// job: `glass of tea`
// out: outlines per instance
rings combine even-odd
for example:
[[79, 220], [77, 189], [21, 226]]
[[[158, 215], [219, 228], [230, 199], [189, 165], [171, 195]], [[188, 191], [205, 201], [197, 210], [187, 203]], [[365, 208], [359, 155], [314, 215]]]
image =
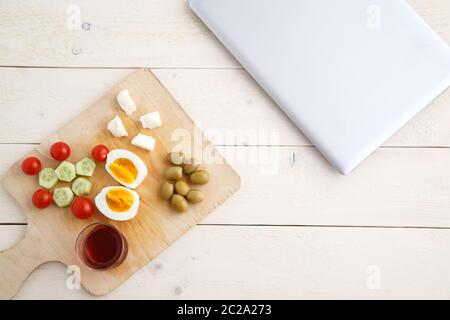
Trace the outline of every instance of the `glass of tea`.
[[90, 225], [83, 229], [79, 235], [76, 242], [76, 250], [79, 260], [87, 266], [96, 270], [105, 270], [114, 268], [120, 265], [125, 259], [128, 252], [128, 245], [126, 239], [118, 229], [111, 225], [106, 223], [99, 222]]

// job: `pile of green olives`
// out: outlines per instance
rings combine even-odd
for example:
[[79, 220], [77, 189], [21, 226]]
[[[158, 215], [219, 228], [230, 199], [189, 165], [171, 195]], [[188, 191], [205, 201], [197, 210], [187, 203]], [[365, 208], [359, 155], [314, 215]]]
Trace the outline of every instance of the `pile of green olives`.
[[183, 176], [187, 175], [191, 184], [202, 185], [208, 183], [210, 178], [209, 173], [206, 169], [201, 168], [199, 163], [194, 159], [186, 159], [183, 152], [172, 152], [168, 154], [167, 158], [171, 166], [165, 170], [164, 175], [167, 180], [163, 184], [160, 191], [161, 198], [169, 201], [174, 209], [179, 212], [187, 212], [190, 203], [194, 204], [202, 201], [205, 199], [205, 195], [199, 189], [191, 189], [189, 185], [183, 180]]

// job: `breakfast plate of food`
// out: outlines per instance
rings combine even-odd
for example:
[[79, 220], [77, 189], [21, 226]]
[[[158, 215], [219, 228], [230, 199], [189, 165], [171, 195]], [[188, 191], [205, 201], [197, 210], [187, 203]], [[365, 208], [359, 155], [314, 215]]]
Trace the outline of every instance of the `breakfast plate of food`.
[[[25, 237], [12, 248], [0, 253], [0, 298], [12, 298], [30, 273], [41, 264], [50, 261], [79, 266], [82, 286], [94, 295], [107, 294], [144, 266], [240, 188], [240, 177], [211, 144], [181, 107], [148, 69], [141, 69], [127, 77], [91, 106], [42, 142], [36, 149], [16, 162], [6, 173], [3, 179], [4, 187], [19, 204], [27, 216], [28, 225]], [[184, 137], [187, 141], [180, 141]]]

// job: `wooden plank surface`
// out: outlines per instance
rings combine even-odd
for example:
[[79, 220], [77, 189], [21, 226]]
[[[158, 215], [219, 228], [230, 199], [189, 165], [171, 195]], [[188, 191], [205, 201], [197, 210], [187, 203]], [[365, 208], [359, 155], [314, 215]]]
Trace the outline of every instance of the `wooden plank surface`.
[[[64, 141], [73, 147], [68, 161], [74, 163], [89, 155], [94, 145], [106, 144], [111, 149], [126, 149], [136, 154], [143, 162], [148, 169], [148, 177], [135, 191], [140, 195], [139, 210], [135, 218], [129, 221], [119, 222], [108, 219], [99, 213], [87, 220], [81, 220], [74, 217], [68, 208], [60, 208], [54, 205], [42, 210], [35, 208], [29, 200], [33, 193], [38, 187], [37, 180], [23, 174], [20, 165], [20, 159], [7, 170], [3, 179], [3, 187], [17, 202], [26, 214], [28, 222], [28, 232], [23, 241], [9, 251], [0, 253], [0, 298], [8, 298], [14, 296], [23, 281], [39, 264], [49, 261], [60, 261], [67, 265], [75, 264], [78, 259], [74, 247], [80, 231], [94, 222], [104, 222], [112, 224], [125, 236], [128, 243], [128, 255], [126, 260], [116, 268], [100, 272], [81, 266], [83, 274], [82, 284], [87, 290], [95, 295], [107, 294], [154, 258], [226, 200], [240, 188], [240, 178], [203, 136], [189, 117], [148, 69], [142, 69], [131, 74], [107, 91], [103, 97], [47, 138], [28, 155], [38, 156], [44, 167], [56, 167], [57, 163], [50, 157], [50, 146], [57, 141]], [[159, 195], [161, 185], [164, 180], [163, 173], [168, 166], [167, 155], [181, 141], [172, 139], [175, 130], [182, 130], [185, 137], [184, 152], [189, 152], [202, 162], [202, 166], [209, 172], [211, 179], [206, 185], [197, 187], [206, 195], [204, 201], [195, 205], [190, 205], [187, 211], [182, 214], [175, 212], [166, 201], [162, 200]], [[98, 164], [94, 176], [90, 178], [92, 185], [91, 195], [97, 195], [104, 187], [117, 185], [116, 181]], [[134, 114], [126, 117], [116, 102], [117, 94], [124, 89], [128, 89], [138, 108]], [[154, 150], [150, 152], [131, 145], [130, 139], [139, 133], [151, 134], [157, 142]], [[107, 123], [117, 115], [120, 115], [130, 136], [120, 139], [113, 137], [106, 127]], [[163, 125], [155, 129], [143, 129], [138, 119], [142, 115], [156, 110], [160, 113]], [[214, 158], [199, 158], [199, 152], [202, 156], [207, 153]]]
[[[150, 67], [228, 68], [235, 68], [240, 66], [189, 9], [187, 0], [131, 0], [124, 2], [115, 2], [113, 6], [109, 0], [79, 0], [75, 2], [67, 0], [56, 1], [40, 0], [31, 2], [24, 0], [2, 0], [0, 15], [1, 24], [0, 33], [0, 66], [19, 66], [124, 67]], [[413, 6], [445, 40], [450, 41], [450, 30], [448, 22], [450, 11], [450, 4], [448, 0], [410, 0]], [[80, 19], [73, 16], [79, 11]]]
[[[354, 228], [249, 227], [230, 227], [198, 226], [179, 240], [155, 260], [103, 299], [245, 299], [340, 298], [346, 299], [427, 298], [450, 299], [450, 260], [448, 246], [450, 239], [450, 230]], [[56, 262], [43, 265], [28, 279], [16, 298], [21, 299], [80, 299], [93, 298], [83, 290], [68, 289], [66, 283], [72, 274], [66, 274], [66, 268]], [[23, 226], [0, 226], [0, 249], [8, 247], [23, 234]]]
[[[341, 176], [322, 158], [315, 148], [303, 147], [217, 147], [242, 178], [242, 189], [235, 196], [201, 222], [208, 224], [252, 224], [285, 225], [393, 226], [450, 227], [450, 148], [384, 148], [379, 150], [350, 176]], [[0, 195], [0, 222], [9, 223], [22, 223], [26, 221], [21, 211], [3, 191]], [[0, 145], [0, 172], [16, 159], [31, 149], [30, 145]]]
[[[194, 120], [202, 127], [214, 144], [222, 145], [311, 145], [308, 141], [252, 79], [244, 70], [205, 70], [172, 69], [168, 70], [153, 70], [157, 77]], [[38, 143], [55, 129], [61, 126], [80, 112], [104, 93], [116, 82], [132, 71], [128, 69], [84, 69], [0, 68], [0, 111], [2, 115], [0, 122], [1, 133], [0, 143]], [[450, 89], [434, 101], [434, 103], [419, 114], [395, 135], [383, 145], [388, 146], [406, 146], [411, 147], [434, 146], [450, 146], [450, 113], [448, 109], [450, 102]]]
[[[422, 229], [431, 227], [448, 228], [448, 150], [416, 147], [450, 147], [449, 111], [450, 95], [448, 90], [387, 142], [366, 165], [368, 172], [347, 183], [335, 180], [312, 147], [261, 148], [264, 154], [277, 154], [280, 162], [278, 175], [262, 175], [260, 170], [267, 167], [267, 155], [256, 162], [238, 162], [233, 166], [243, 175], [243, 191], [205, 220], [209, 224], [288, 224], [417, 226], [421, 228], [331, 228], [224, 226], [200, 225], [106, 298], [438, 298], [450, 298], [447, 249], [450, 238], [447, 229]], [[131, 70], [118, 68], [154, 67], [156, 75], [201, 126], [214, 129], [207, 135], [218, 145], [252, 145], [255, 128], [260, 132], [255, 144], [306, 146], [310, 144], [275, 106], [240, 66], [190, 11], [185, 0], [133, 0], [122, 2], [76, 0], [81, 14], [82, 30], [69, 30], [66, 25], [73, 1], [38, 0], [32, 3], [22, 0], [2, 0], [0, 8], [0, 66], [51, 67], [42, 69], [0, 68], [0, 174], [17, 158], [29, 152], [34, 146], [22, 143], [38, 142], [94, 101]], [[42, 266], [33, 274], [19, 293], [18, 298], [92, 298], [84, 290], [67, 290], [65, 268], [60, 264], [50, 263]], [[5, 223], [24, 223], [25, 217], [0, 186], [0, 250], [9, 247], [23, 236], [25, 226], [1, 225]], [[450, 0], [408, 0], [442, 38], [450, 43]], [[251, 148], [224, 147], [222, 152], [246, 159]], [[375, 275], [381, 270], [381, 289], [368, 290], [369, 274]], [[269, 196], [283, 198], [279, 206], [260, 205], [260, 198]], [[60, 67], [107, 67], [113, 69], [57, 69]], [[313, 188], [291, 189], [300, 181]], [[292, 167], [292, 157], [295, 152], [296, 160]]]
[[59, 1], [38, 0], [33, 2], [12, 0], [3, 0], [0, 11], [2, 26], [0, 30], [0, 66], [73, 66], [118, 67], [142, 67], [147, 66], [170, 67], [238, 67], [240, 66], [194, 15], [189, 8], [187, 0], [132, 0], [124, 2], [119, 1], [112, 4], [109, 0], [91, 1], [87, 0], [71, 1], [67, 0]]

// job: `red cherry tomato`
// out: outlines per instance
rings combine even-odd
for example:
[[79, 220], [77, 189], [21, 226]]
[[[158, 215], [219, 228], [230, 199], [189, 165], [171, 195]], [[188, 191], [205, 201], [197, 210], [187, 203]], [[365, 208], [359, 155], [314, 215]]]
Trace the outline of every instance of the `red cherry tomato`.
[[50, 151], [51, 155], [55, 160], [59, 161], [63, 161], [67, 159], [70, 155], [71, 154], [71, 150], [69, 146], [65, 143], [60, 141], [61, 142], [57, 142], [52, 145]]
[[109, 149], [104, 145], [96, 145], [92, 150], [92, 156], [96, 162], [101, 162], [105, 161], [109, 152]]
[[39, 159], [35, 157], [28, 157], [22, 162], [22, 166], [21, 167], [23, 172], [28, 175], [34, 175], [38, 173], [41, 169], [41, 163]]
[[47, 190], [42, 189], [38, 189], [33, 195], [32, 197], [32, 201], [35, 206], [36, 207], [41, 209], [46, 208], [51, 204], [53, 197], [52, 199], [52, 194]]
[[71, 206], [71, 210], [74, 216], [80, 219], [86, 219], [92, 216], [95, 210], [94, 204], [93, 203], [89, 198], [83, 197], [77, 197], [73, 202]]

